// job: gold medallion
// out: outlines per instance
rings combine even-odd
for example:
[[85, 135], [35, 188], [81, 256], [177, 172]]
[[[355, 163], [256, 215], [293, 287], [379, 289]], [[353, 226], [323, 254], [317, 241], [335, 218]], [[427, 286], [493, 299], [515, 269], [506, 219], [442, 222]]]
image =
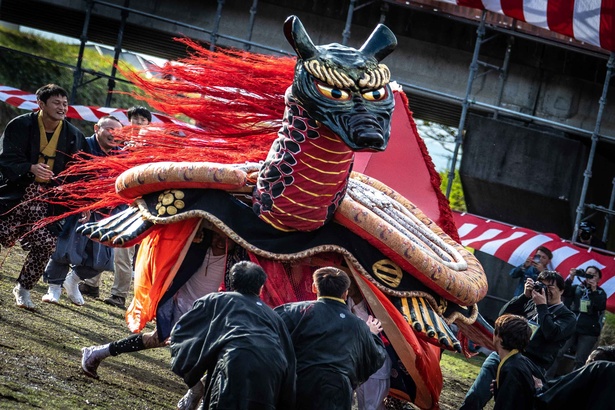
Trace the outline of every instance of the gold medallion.
[[402, 277], [403, 273], [402, 269], [396, 264], [392, 261], [388, 259], [383, 259], [378, 261], [372, 265], [372, 271], [375, 276], [383, 282], [392, 288], [397, 288], [401, 282]]

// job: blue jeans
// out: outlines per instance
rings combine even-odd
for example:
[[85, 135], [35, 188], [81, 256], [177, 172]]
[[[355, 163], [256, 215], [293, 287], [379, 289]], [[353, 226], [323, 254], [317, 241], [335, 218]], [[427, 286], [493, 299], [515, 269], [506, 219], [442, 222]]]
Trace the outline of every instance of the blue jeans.
[[485, 360], [476, 379], [468, 391], [462, 404], [459, 410], [482, 410], [492, 397], [491, 384], [496, 377], [497, 369], [500, 362], [500, 357], [496, 352], [492, 352]]

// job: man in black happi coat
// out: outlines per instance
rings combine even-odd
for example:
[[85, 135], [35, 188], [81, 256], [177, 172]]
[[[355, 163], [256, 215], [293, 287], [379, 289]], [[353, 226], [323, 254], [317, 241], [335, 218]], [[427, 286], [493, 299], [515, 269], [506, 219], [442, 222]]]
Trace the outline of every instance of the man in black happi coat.
[[49, 203], [40, 199], [52, 187], [60, 183], [55, 177], [67, 167], [74, 154], [87, 149], [84, 134], [66, 120], [68, 108], [67, 92], [56, 84], [48, 84], [38, 89], [36, 93], [39, 112], [24, 114], [11, 120], [0, 137], [0, 244], [5, 247], [12, 247], [18, 240], [28, 253], [13, 291], [17, 306], [33, 310], [35, 306], [31, 299], [30, 292], [43, 274], [46, 265], [56, 246], [56, 238], [50, 229], [44, 228], [33, 230], [33, 225], [51, 214]]
[[353, 314], [346, 304], [350, 280], [346, 273], [336, 268], [326, 267], [314, 271], [312, 289], [318, 296], [317, 301], [297, 302], [279, 306], [275, 310], [282, 318], [291, 334], [297, 358], [297, 409], [332, 410], [346, 410], [351, 408], [352, 392], [358, 385], [364, 382], [384, 364], [386, 352], [383, 343], [378, 334], [382, 329], [379, 320], [370, 317], [366, 323]]
[[244, 261], [236, 264], [231, 268], [230, 275], [231, 292], [213, 293], [197, 300], [191, 310], [181, 317], [171, 333], [172, 370], [181, 377], [191, 389], [199, 383], [206, 371], [204, 409], [294, 409], [295, 357], [290, 336], [281, 319], [258, 296], [267, 277], [261, 267], [251, 262]]

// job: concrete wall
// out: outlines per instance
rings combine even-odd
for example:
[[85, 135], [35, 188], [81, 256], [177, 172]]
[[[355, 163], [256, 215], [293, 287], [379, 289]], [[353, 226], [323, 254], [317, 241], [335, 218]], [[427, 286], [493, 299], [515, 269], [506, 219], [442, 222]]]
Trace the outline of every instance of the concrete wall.
[[513, 266], [491, 255], [479, 251], [475, 251], [475, 255], [483, 267], [487, 278], [488, 286], [488, 296], [478, 303], [479, 311], [486, 320], [493, 324], [504, 304], [512, 298], [519, 279], [513, 279], [507, 274], [513, 267]]
[[[553, 232], [565, 237], [571, 236], [578, 197], [582, 182], [582, 173], [588, 153], [584, 143], [561, 132], [557, 133], [543, 129], [530, 128], [521, 124], [495, 120], [472, 115], [469, 120], [460, 172], [468, 211], [493, 219], [528, 227], [545, 232]], [[607, 174], [594, 177], [605, 178], [605, 184], [615, 175]]]

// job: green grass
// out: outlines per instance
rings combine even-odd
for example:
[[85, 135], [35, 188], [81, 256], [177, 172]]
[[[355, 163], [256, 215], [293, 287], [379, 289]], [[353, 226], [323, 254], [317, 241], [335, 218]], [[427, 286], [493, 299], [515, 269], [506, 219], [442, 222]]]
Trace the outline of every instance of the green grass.
[[187, 389], [182, 380], [170, 371], [170, 355], [167, 348], [155, 349], [108, 358], [99, 368], [100, 380], [95, 380], [84, 375], [80, 369], [81, 347], [105, 343], [126, 337], [130, 334], [125, 323], [123, 310], [104, 304], [102, 298], [108, 297], [114, 276], [109, 272], [104, 273], [100, 299], [86, 298], [86, 305], [79, 307], [71, 304], [64, 293], [59, 304], [47, 304], [40, 301], [47, 287], [40, 281], [32, 291], [32, 299], [38, 308], [35, 312], [16, 307], [14, 298], [11, 292], [25, 256], [17, 245], [8, 252], [4, 248], [0, 253], [0, 409], [96, 409], [159, 410], [173, 408]]
[[446, 351], [442, 356], [440, 363], [444, 373], [445, 372], [454, 373], [457, 377], [465, 379], [474, 380], [478, 374], [485, 357], [480, 354], [469, 359], [467, 359], [462, 355]]
[[[23, 262], [24, 254], [17, 246], [9, 250], [3, 249], [0, 253], [0, 409], [136, 409], [140, 410], [172, 409], [185, 392], [186, 386], [169, 368], [170, 356], [168, 348], [154, 349], [108, 358], [99, 368], [100, 380], [94, 380], [84, 375], [80, 369], [81, 347], [105, 343], [123, 338], [129, 335], [124, 319], [123, 310], [104, 304], [101, 300], [108, 296], [113, 280], [111, 272], [104, 272], [100, 299], [86, 298], [86, 305], [79, 307], [71, 304], [64, 293], [58, 305], [42, 303], [41, 298], [47, 287], [40, 281], [32, 291], [32, 299], [38, 308], [33, 312], [16, 307], [11, 291]], [[457, 409], [478, 371], [483, 359], [482, 355], [466, 360], [462, 355], [446, 352], [442, 357], [441, 364], [444, 382], [440, 403], [441, 410]], [[151, 324], [146, 330], [153, 329]]]
[[[441, 399], [441, 409], [447, 408], [454, 409], [458, 409], [464, 399], [466, 393], [476, 377], [485, 358], [483, 355], [478, 355], [468, 359], [460, 354], [445, 351], [440, 362], [444, 381]], [[483, 409], [488, 410], [493, 409], [494, 402], [492, 399]]]
[[611, 345], [615, 344], [615, 314], [606, 311], [605, 319], [605, 323], [602, 331], [600, 340], [599, 345]]

